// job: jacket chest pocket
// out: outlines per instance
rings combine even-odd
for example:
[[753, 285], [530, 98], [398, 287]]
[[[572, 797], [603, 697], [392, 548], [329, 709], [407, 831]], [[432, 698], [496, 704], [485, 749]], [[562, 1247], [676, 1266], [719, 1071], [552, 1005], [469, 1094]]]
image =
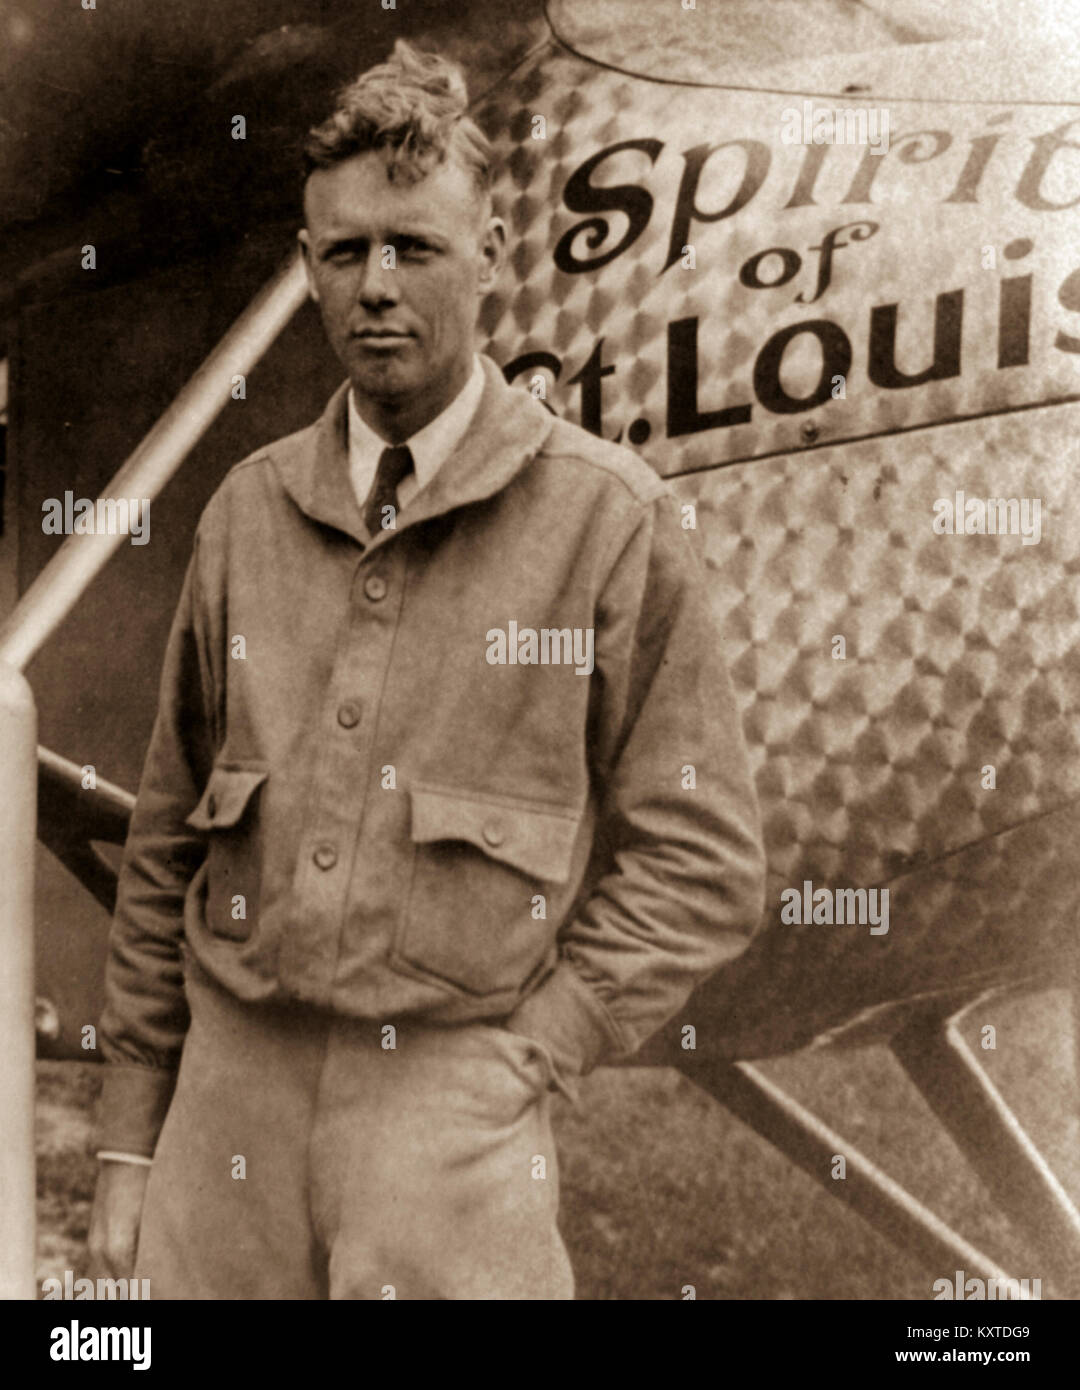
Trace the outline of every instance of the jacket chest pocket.
[[261, 865], [261, 854], [258, 806], [260, 789], [269, 774], [265, 765], [251, 763], [241, 766], [215, 766], [200, 801], [186, 823], [208, 835], [206, 926], [215, 935], [237, 941], [247, 941], [257, 922]]
[[[534, 805], [420, 785], [411, 790], [411, 837], [414, 847], [411, 881], [394, 946], [399, 963], [477, 996], [517, 991], [541, 962], [553, 942], [565, 893], [558, 890], [570, 879], [575, 837], [582, 813], [574, 810], [537, 810]], [[537, 899], [544, 897], [544, 916]]]

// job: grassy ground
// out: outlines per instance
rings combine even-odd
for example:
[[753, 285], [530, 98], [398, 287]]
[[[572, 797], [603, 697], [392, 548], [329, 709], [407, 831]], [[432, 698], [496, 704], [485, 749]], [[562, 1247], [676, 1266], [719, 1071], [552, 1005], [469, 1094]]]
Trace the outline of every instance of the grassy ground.
[[[579, 1299], [680, 1299], [685, 1285], [694, 1285], [698, 1299], [930, 1299], [933, 1281], [954, 1271], [928, 1269], [895, 1248], [680, 1074], [666, 1069], [603, 1069], [588, 1080], [579, 1112], [563, 1109], [556, 1118], [562, 1165], [563, 1229], [577, 1275]], [[1042, 1278], [1044, 1298], [1055, 1293], [1044, 1270], [995, 1212], [967, 1165], [885, 1049], [872, 1047], [849, 1053], [809, 1052], [768, 1065], [766, 1071], [1017, 1278]], [[972, 1037], [985, 1020], [997, 1026], [997, 1050], [979, 1055], [1055, 1168], [1074, 1200], [1080, 1198], [1080, 1153], [1068, 999], [1055, 992], [995, 1005], [989, 1020], [972, 1017]], [[99, 1082], [98, 1068], [88, 1065], [41, 1062], [38, 1075], [39, 1279], [85, 1269], [85, 1240], [96, 1165], [88, 1150], [92, 1109]]]

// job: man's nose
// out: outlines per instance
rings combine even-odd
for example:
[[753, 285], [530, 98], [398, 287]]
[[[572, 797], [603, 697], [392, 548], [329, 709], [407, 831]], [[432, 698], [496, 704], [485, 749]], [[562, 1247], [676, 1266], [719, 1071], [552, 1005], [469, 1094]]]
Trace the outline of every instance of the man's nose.
[[379, 247], [372, 250], [367, 259], [358, 287], [358, 298], [365, 307], [370, 308], [396, 303], [399, 298], [399, 288], [396, 269], [393, 265], [394, 251], [393, 247]]

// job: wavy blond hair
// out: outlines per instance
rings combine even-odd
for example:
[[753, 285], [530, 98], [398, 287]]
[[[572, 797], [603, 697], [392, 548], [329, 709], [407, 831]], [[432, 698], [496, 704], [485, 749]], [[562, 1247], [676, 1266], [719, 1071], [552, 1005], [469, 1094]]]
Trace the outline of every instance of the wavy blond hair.
[[489, 193], [492, 179], [492, 153], [489, 141], [467, 112], [469, 95], [461, 66], [437, 54], [424, 52], [400, 38], [387, 61], [368, 70], [339, 93], [335, 110], [328, 119], [310, 131], [303, 149], [304, 177], [359, 154], [375, 150], [383, 154], [389, 179], [419, 180], [449, 157], [456, 158], [473, 179], [479, 194]]

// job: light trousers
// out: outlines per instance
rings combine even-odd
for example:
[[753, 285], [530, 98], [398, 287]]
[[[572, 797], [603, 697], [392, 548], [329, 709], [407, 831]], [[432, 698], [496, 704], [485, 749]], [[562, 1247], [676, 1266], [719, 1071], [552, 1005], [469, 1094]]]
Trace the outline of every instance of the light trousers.
[[493, 1024], [439, 1025], [396, 1020], [392, 1048], [380, 1023], [337, 1018], [300, 1005], [250, 1005], [236, 1000], [189, 961], [187, 987], [192, 1016], [175, 1090], [147, 1182], [135, 1276], [150, 1279], [151, 1299], [571, 1299], [574, 1279], [558, 1227], [558, 1163], [550, 1122], [550, 1058], [543, 1047]]

